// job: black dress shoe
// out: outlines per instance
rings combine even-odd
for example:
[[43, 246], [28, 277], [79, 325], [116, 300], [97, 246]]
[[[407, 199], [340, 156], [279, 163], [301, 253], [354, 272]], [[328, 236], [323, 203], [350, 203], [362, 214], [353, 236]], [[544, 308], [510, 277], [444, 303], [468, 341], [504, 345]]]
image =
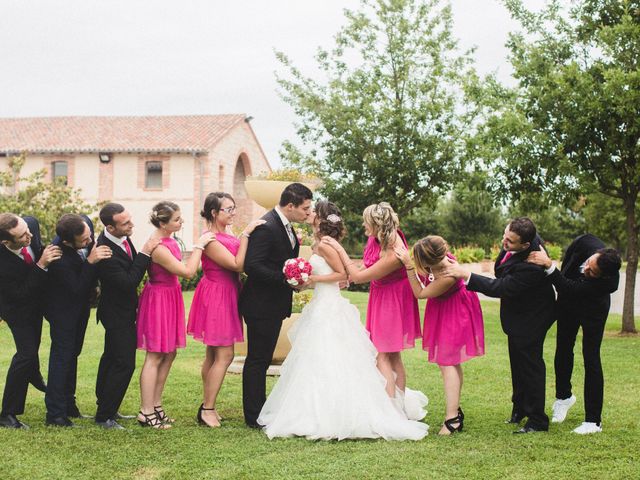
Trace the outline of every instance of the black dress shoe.
[[118, 412], [113, 416], [114, 420], [131, 420], [137, 418], [137, 416], [135, 415], [124, 415]]
[[114, 421], [113, 419], [109, 419], [103, 422], [98, 421], [94, 422], [99, 426], [105, 429], [123, 430], [126, 428]]
[[47, 416], [45, 423], [47, 426], [66, 427], [73, 427], [75, 426], [71, 420], [68, 419], [70, 418], [64, 417], [51, 417]]
[[16, 416], [11, 414], [7, 414], [9, 415], [0, 416], [0, 427], [6, 428], [25, 429], [29, 429], [29, 426], [25, 424], [18, 420]]
[[515, 434], [526, 434], [540, 432], [544, 430], [539, 430], [533, 427], [526, 427], [526, 426], [512, 433]]
[[38, 390], [44, 393], [46, 393], [47, 386], [42, 376], [40, 374], [37, 378], [30, 381], [31, 385]]
[[262, 429], [263, 427], [257, 423], [254, 423], [246, 422], [246, 426], [253, 429]]
[[521, 422], [525, 417], [525, 415], [515, 412], [516, 413], [512, 413], [511, 417], [503, 422], [506, 424], [520, 424]]

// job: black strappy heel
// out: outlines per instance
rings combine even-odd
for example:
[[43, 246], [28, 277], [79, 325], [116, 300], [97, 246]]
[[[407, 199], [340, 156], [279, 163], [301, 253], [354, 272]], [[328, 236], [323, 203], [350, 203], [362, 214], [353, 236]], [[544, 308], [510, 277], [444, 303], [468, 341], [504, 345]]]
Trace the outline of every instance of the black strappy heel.
[[146, 414], [139, 410], [139, 415], [142, 415], [144, 418], [144, 420], [137, 419], [140, 426], [145, 427], [149, 427], [159, 429], [164, 429], [171, 428], [171, 426], [163, 422], [156, 411], [150, 414]]
[[[451, 418], [444, 421], [444, 425], [451, 434], [458, 432], [463, 432], [463, 419], [464, 415], [459, 414], [455, 417]], [[455, 423], [458, 426], [454, 426]]]
[[167, 423], [174, 423], [175, 419], [168, 416], [161, 405], [157, 405], [159, 406], [154, 406], [154, 410], [159, 417], [162, 422]]
[[199, 425], [206, 426], [210, 428], [216, 428], [220, 426], [220, 425], [216, 426], [208, 425], [210, 424], [206, 423], [202, 417], [202, 412], [205, 411], [213, 411], [216, 413], [216, 417], [217, 417], [217, 413], [215, 407], [213, 408], [206, 408], [205, 409], [204, 404], [201, 404], [198, 410], [196, 419]]

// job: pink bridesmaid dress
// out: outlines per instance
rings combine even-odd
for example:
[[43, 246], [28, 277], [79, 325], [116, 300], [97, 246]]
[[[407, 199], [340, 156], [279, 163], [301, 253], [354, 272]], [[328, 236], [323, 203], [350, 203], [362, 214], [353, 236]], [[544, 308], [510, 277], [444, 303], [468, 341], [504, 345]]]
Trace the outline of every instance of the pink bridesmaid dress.
[[[436, 298], [430, 298], [427, 302], [424, 319], [423, 349], [428, 352], [428, 361], [443, 366], [450, 366], [457, 365], [474, 357], [485, 355], [483, 317], [477, 293], [467, 290], [463, 280], [458, 280], [448, 291]], [[449, 258], [456, 259], [453, 255], [447, 254]]]
[[[398, 352], [408, 348], [413, 348], [415, 344], [415, 339], [421, 336], [418, 303], [413, 294], [404, 265], [381, 279], [371, 281], [369, 299], [367, 310], [366, 327], [370, 335], [371, 340], [378, 352]], [[372, 236], [368, 240], [363, 253], [363, 264], [368, 268], [375, 264], [380, 258], [381, 249], [378, 240]], [[406, 247], [406, 240], [402, 232], [398, 229], [398, 233]]]
[[[203, 276], [197, 287], [190, 310], [187, 331], [196, 340], [200, 341], [209, 346], [227, 346], [243, 341], [243, 332], [242, 323], [238, 308], [238, 297], [240, 286], [239, 274], [222, 267], [203, 254], [202, 260]], [[223, 233], [216, 233], [216, 240], [226, 247], [232, 255], [236, 256], [241, 242], [234, 236]]]
[[[139, 300], [137, 319], [137, 348], [151, 352], [168, 353], [172, 352], [179, 348], [184, 348], [186, 344], [185, 327], [185, 312], [180, 283], [177, 276], [170, 273], [160, 265], [152, 262], [148, 268], [149, 280], [145, 285]], [[161, 242], [173, 255], [176, 259], [181, 260], [181, 250], [176, 240], [169, 238], [162, 238]]]

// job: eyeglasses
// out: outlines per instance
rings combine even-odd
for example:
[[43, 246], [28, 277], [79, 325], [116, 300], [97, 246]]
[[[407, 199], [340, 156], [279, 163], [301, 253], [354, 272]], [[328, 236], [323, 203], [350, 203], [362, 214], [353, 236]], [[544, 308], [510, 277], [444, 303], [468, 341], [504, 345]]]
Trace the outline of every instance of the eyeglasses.
[[220, 208], [220, 211], [224, 212], [228, 214], [232, 214], [233, 213], [237, 210], [236, 206], [233, 206], [225, 208]]

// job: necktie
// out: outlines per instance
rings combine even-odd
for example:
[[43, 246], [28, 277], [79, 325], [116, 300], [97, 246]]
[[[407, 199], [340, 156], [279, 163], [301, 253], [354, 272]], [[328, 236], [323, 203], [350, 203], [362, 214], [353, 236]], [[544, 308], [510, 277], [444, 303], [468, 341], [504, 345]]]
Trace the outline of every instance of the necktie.
[[84, 262], [85, 260], [86, 262], [87, 256], [84, 249], [80, 249], [76, 251]]
[[132, 252], [127, 238], [123, 243], [125, 249], [130, 259], [132, 259]]
[[292, 227], [290, 223], [287, 223], [286, 226], [287, 234], [288, 234], [292, 249], [293, 248], [295, 247], [295, 236], [293, 232]]
[[28, 250], [26, 246], [21, 249], [21, 253], [23, 257], [26, 264], [29, 265], [33, 265], [34, 262], [33, 259]]
[[507, 251], [500, 263], [500, 265], [504, 264], [512, 255], [512, 253], [511, 251]]

